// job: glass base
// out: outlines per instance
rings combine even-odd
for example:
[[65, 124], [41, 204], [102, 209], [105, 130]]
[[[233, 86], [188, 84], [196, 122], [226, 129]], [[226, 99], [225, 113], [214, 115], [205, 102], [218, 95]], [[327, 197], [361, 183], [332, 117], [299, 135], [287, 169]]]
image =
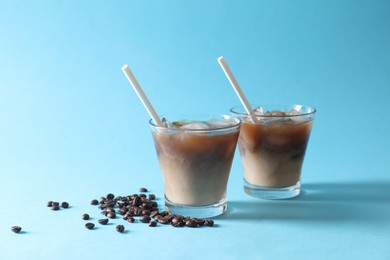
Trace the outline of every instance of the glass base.
[[296, 184], [291, 186], [278, 188], [272, 188], [254, 185], [253, 185], [249, 183], [244, 179], [244, 191], [249, 195], [256, 198], [271, 200], [284, 199], [292, 198], [298, 196], [300, 193], [301, 189], [301, 185], [300, 181]]
[[217, 216], [223, 214], [226, 210], [227, 208], [226, 199], [224, 199], [214, 204], [207, 205], [191, 206], [179, 204], [174, 203], [170, 201], [165, 197], [165, 209], [171, 214], [177, 214], [179, 215], [200, 218], [209, 218]]

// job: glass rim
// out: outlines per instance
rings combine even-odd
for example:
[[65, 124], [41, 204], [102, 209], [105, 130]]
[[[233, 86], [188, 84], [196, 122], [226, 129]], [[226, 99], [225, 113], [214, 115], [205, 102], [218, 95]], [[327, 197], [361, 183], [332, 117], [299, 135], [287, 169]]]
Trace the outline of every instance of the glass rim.
[[[301, 113], [292, 115], [264, 115], [266, 114], [260, 115], [258, 114], [250, 115], [247, 113], [242, 105], [238, 105], [233, 107], [229, 110], [232, 113], [237, 116], [243, 116], [248, 117], [252, 116], [264, 118], [279, 118], [294, 117], [298, 117], [314, 115], [317, 111], [314, 107], [305, 105], [295, 104], [291, 105], [279, 104], [281, 105], [275, 104], [265, 104], [259, 107], [266, 108], [273, 107], [278, 108], [276, 107], [283, 108], [293, 108], [297, 106], [299, 106], [302, 108], [307, 108], [308, 112]], [[255, 106], [251, 104], [252, 109], [254, 107], [256, 108], [260, 106]], [[240, 109], [246, 112], [244, 112], [236, 111], [239, 109]]]
[[[192, 118], [196, 118], [198, 117], [206, 119], [227, 119], [225, 120], [230, 121], [234, 124], [229, 125], [206, 129], [189, 129], [173, 128], [169, 128], [164, 126], [160, 126], [156, 125], [153, 119], [149, 119], [149, 125], [153, 128], [157, 129], [159, 131], [167, 131], [189, 133], [189, 132], [198, 133], [207, 133], [212, 132], [225, 131], [233, 129], [240, 127], [241, 123], [242, 123], [241, 119], [238, 118], [230, 115], [220, 114], [169, 114], [161, 118], [165, 117], [169, 118], [169, 116], [176, 117], [184, 117], [180, 120], [192, 120], [197, 121], [194, 119], [190, 119]], [[200, 121], [202, 120], [197, 120]]]

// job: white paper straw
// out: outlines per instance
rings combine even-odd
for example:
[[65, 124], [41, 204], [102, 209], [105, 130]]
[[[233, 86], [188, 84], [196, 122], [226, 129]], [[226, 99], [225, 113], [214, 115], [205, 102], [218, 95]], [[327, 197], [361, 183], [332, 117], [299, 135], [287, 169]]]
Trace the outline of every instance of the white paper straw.
[[247, 113], [250, 117], [253, 123], [257, 122], [258, 121], [253, 110], [250, 105], [246, 97], [230, 69], [223, 56], [222, 56], [217, 59], [221, 67], [229, 81], [236, 93], [244, 107]]
[[141, 101], [149, 114], [154, 122], [157, 126], [163, 126], [163, 125], [155, 110], [143, 91], [141, 87], [133, 74], [127, 64], [122, 66], [122, 70], [130, 83]]

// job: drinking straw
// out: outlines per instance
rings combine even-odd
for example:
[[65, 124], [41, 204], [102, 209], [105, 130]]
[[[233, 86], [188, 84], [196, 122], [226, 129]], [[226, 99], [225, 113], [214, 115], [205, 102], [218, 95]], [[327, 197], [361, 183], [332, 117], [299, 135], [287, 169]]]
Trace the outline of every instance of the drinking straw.
[[149, 114], [154, 122], [157, 126], [163, 126], [163, 125], [155, 110], [150, 102], [146, 96], [144, 92], [127, 64], [125, 64], [121, 68], [130, 83], [141, 101]]
[[223, 56], [222, 56], [217, 59], [221, 67], [229, 81], [239, 98], [245, 109], [247, 113], [250, 117], [253, 123], [255, 123], [255, 121], [258, 121], [256, 117], [255, 116], [254, 112], [249, 103], [239, 84], [235, 78]]

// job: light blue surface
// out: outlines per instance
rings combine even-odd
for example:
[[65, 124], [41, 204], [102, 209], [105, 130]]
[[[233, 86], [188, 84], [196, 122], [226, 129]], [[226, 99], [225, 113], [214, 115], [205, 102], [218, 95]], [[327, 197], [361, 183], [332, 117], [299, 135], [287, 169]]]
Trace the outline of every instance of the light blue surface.
[[[390, 92], [390, 1], [286, 1], [178, 1], [4, 1], [0, 1], [0, 171], [1, 177], [0, 200], [0, 259], [139, 259], [144, 254], [173, 259], [389, 259], [390, 229], [390, 122], [388, 117]], [[228, 187], [229, 212], [217, 219], [215, 228], [183, 229], [161, 226], [153, 229], [143, 224], [128, 224], [117, 218], [116, 223], [124, 223], [128, 232], [123, 234], [116, 233], [114, 224], [91, 231], [84, 228], [83, 213], [90, 213], [95, 222], [100, 216], [98, 210], [89, 204], [90, 200], [111, 192], [117, 195], [132, 194], [145, 185], [159, 197], [162, 206], [163, 188], [149, 127], [147, 114], [119, 68], [128, 63], [159, 114], [186, 113], [224, 113], [239, 102], [216, 60], [222, 54], [225, 58], [252, 103], [297, 103], [311, 105], [318, 109], [303, 171], [304, 194], [296, 199], [284, 201], [262, 201], [246, 196], [242, 190], [242, 168], [237, 155], [234, 162]], [[47, 200], [69, 201], [71, 209], [54, 212], [45, 207]], [[9, 230], [12, 225], [21, 225], [25, 233], [16, 235]]]

